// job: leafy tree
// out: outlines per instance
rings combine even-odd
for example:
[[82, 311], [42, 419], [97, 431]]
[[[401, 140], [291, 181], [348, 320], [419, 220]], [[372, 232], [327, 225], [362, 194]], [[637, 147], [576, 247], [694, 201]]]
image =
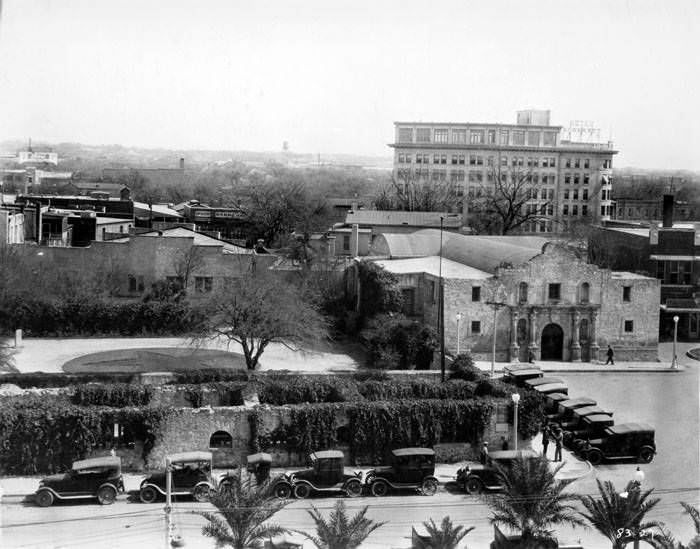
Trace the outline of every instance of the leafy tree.
[[214, 539], [217, 548], [230, 546], [235, 549], [261, 549], [263, 545], [263, 538], [279, 535], [289, 531], [278, 525], [266, 522], [288, 504], [290, 500], [281, 500], [276, 498], [270, 489], [270, 482], [258, 486], [252, 477], [240, 475], [237, 480], [211, 495], [211, 502], [217, 509], [217, 513], [205, 512], [195, 512], [209, 522], [202, 529], [203, 535]]
[[545, 457], [525, 458], [521, 456], [514, 460], [510, 468], [506, 468], [496, 465], [497, 475], [504, 487], [503, 493], [488, 497], [487, 503], [493, 512], [491, 523], [505, 526], [521, 533], [521, 539], [518, 546], [524, 549], [538, 549], [544, 546], [557, 547], [552, 528], [563, 524], [574, 526], [584, 525], [584, 521], [576, 515], [574, 506], [566, 503], [574, 497], [563, 493], [564, 489], [574, 480], [556, 480], [556, 474], [562, 469], [563, 463], [553, 470]]
[[428, 534], [429, 539], [426, 541], [418, 541], [418, 549], [456, 549], [460, 541], [470, 532], [474, 529], [474, 527], [466, 528], [463, 526], [453, 526], [449, 516], [443, 518], [440, 528], [439, 529], [431, 517], [430, 521], [422, 522]]
[[481, 182], [474, 197], [468, 198], [470, 226], [479, 233], [496, 234], [504, 235], [521, 228], [525, 223], [552, 219], [545, 216], [548, 209], [553, 203], [553, 195], [541, 198], [544, 189], [536, 182], [535, 177], [531, 170], [518, 167], [511, 168], [498, 166], [493, 166], [487, 174], [487, 182]]
[[661, 529], [662, 533], [659, 537], [655, 536], [652, 544], [659, 549], [700, 549], [700, 513], [697, 508], [684, 502], [681, 502], [682, 507], [684, 508], [686, 513], [690, 515], [694, 523], [696, 535], [693, 538], [687, 545], [677, 541], [675, 539], [669, 531], [662, 527]]
[[378, 523], [365, 517], [368, 507], [366, 506], [350, 519], [347, 513], [344, 501], [338, 501], [331, 512], [328, 521], [323, 517], [318, 509], [314, 505], [308, 512], [316, 524], [316, 536], [312, 535], [302, 531], [298, 531], [313, 542], [318, 549], [354, 549], [360, 546], [372, 532], [383, 526], [386, 522]]
[[298, 286], [286, 283], [265, 272], [254, 272], [232, 280], [222, 289], [214, 293], [208, 302], [208, 316], [200, 327], [200, 334], [197, 339], [220, 336], [241, 346], [249, 370], [255, 369], [261, 356], [269, 344], [273, 342], [279, 343], [292, 350], [298, 350], [305, 344], [319, 341], [326, 335], [327, 325], [325, 318], [314, 305], [305, 300]]
[[9, 339], [0, 338], [0, 372], [9, 372], [16, 371], [14, 364], [14, 358], [15, 350], [12, 345]]
[[437, 335], [434, 329], [427, 325], [416, 321], [410, 320], [401, 315], [396, 316], [380, 314], [372, 318], [361, 335], [367, 347], [367, 366], [384, 369], [429, 369], [434, 353], [438, 347]]
[[374, 200], [376, 208], [380, 210], [425, 211], [453, 211], [455, 207], [460, 201], [458, 193], [458, 185], [455, 180], [449, 179], [428, 180], [428, 171], [419, 169], [415, 171], [410, 169], [399, 170], [392, 176], [389, 184], [380, 189]]
[[387, 271], [377, 264], [372, 262], [362, 261], [357, 264], [359, 284], [359, 313], [362, 321], [380, 313], [392, 313], [400, 311], [403, 305], [403, 299], [396, 275]]
[[583, 496], [579, 498], [587, 511], [580, 514], [597, 530], [612, 542], [612, 549], [622, 549], [631, 541], [639, 538], [643, 531], [658, 528], [662, 525], [658, 521], [646, 520], [646, 516], [659, 502], [660, 498], [650, 498], [653, 490], [642, 491], [635, 481], [630, 482], [626, 489], [626, 497], [619, 493], [611, 481], [602, 482], [596, 479], [600, 498], [589, 496]]

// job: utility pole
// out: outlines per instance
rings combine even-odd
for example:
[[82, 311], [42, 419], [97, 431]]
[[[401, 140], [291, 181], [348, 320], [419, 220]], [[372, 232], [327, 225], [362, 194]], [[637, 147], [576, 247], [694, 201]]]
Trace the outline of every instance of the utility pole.
[[439, 260], [439, 302], [438, 306], [440, 346], [441, 381], [445, 383], [445, 345], [444, 322], [444, 287], [442, 275], [442, 254], [443, 232], [443, 227], [444, 217], [440, 216], [440, 237]]
[[171, 549], [172, 529], [171, 505], [172, 501], [172, 466], [169, 458], [166, 458], [166, 496], [165, 517], [165, 549]]

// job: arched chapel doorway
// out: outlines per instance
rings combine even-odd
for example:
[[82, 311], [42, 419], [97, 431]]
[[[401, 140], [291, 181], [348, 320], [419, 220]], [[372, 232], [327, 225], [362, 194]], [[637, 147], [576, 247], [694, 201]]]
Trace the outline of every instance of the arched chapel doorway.
[[561, 361], [563, 358], [563, 330], [558, 324], [550, 323], [543, 328], [541, 339], [541, 360], [557, 360]]

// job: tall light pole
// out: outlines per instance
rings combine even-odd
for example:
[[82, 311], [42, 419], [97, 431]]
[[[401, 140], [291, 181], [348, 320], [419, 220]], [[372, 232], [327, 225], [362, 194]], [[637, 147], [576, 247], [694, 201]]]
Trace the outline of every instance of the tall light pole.
[[171, 505], [172, 503], [171, 499], [172, 491], [172, 466], [170, 458], [166, 458], [166, 492], [165, 521], [165, 545], [166, 549], [171, 548], [172, 532], [172, 519], [171, 515], [172, 509]]
[[511, 397], [514, 404], [514, 450], [517, 451], [518, 447], [518, 409], [520, 398], [520, 393], [512, 393]]
[[440, 355], [441, 381], [445, 383], [445, 345], [444, 322], [444, 287], [442, 275], [442, 257], [443, 235], [443, 230], [444, 216], [440, 216], [440, 236], [439, 259], [439, 308], [438, 315], [440, 343]]
[[462, 315], [459, 311], [456, 316], [457, 326], [457, 344], [456, 348], [457, 354], [458, 356], [460, 353], [460, 325], [462, 317]]
[[491, 371], [490, 375], [492, 379], [495, 377], [496, 342], [497, 336], [497, 313], [499, 308], [508, 305], [500, 300], [504, 299], [505, 288], [500, 282], [494, 290], [493, 299], [485, 303], [494, 307], [493, 322], [492, 348], [491, 359]]
[[678, 369], [677, 354], [677, 332], [678, 328], [679, 316], [675, 315], [673, 318], [674, 324], [674, 329], [673, 352], [673, 356], [671, 366], [672, 369]]

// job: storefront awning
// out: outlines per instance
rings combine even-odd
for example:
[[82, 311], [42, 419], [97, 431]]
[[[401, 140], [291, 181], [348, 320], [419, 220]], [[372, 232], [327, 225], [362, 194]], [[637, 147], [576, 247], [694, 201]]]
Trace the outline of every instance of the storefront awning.
[[696, 303], [694, 299], [684, 298], [686, 299], [667, 299], [665, 304], [660, 305], [661, 310], [668, 313], [689, 312], [700, 312], [700, 306]]

